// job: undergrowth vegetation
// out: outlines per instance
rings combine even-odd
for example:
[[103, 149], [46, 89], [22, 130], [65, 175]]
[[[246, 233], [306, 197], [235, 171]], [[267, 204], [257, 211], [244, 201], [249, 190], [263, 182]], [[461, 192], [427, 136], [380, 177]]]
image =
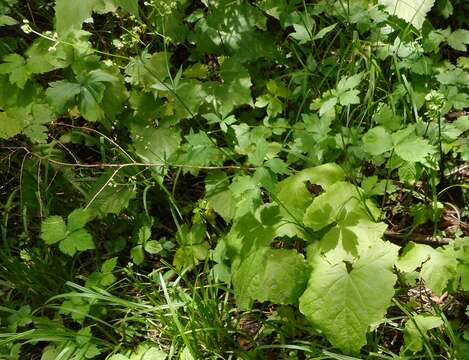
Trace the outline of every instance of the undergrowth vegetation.
[[469, 184], [469, 110], [468, 3], [463, 0], [195, 0], [30, 0], [0, 0], [0, 359], [80, 360], [85, 359], [131, 360], [200, 359], [469, 359]]

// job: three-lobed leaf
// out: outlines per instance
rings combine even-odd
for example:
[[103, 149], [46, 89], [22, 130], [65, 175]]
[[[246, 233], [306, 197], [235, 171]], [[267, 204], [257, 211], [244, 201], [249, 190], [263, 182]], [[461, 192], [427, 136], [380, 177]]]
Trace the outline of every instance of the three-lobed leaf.
[[46, 244], [51, 245], [59, 242], [59, 249], [65, 254], [72, 256], [78, 251], [83, 251], [93, 249], [95, 248], [92, 236], [84, 227], [94, 216], [93, 210], [78, 208], [69, 214], [67, 225], [61, 216], [51, 216], [45, 219], [41, 225], [41, 237]]

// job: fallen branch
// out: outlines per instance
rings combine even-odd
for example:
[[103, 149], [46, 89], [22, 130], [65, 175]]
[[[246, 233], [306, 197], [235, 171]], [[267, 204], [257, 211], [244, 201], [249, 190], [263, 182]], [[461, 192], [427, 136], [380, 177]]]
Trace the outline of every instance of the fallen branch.
[[386, 231], [384, 236], [391, 241], [395, 240], [395, 242], [403, 243], [401, 241], [412, 241], [418, 243], [439, 246], [446, 245], [453, 241], [453, 239], [444, 237], [438, 237], [440, 236], [435, 237], [422, 234], [409, 234], [411, 235], [406, 234], [398, 233], [390, 231]]

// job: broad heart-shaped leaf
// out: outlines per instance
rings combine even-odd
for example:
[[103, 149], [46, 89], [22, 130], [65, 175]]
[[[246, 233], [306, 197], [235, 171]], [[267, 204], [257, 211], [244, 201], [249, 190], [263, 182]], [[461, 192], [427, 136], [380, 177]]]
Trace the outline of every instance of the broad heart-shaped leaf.
[[398, 247], [392, 244], [381, 241], [372, 247], [353, 264], [343, 262], [331, 265], [325, 258], [317, 255], [313, 265], [313, 269], [306, 290], [300, 298], [300, 310], [312, 323], [323, 331], [329, 341], [346, 353], [357, 353], [366, 342], [366, 335], [371, 325], [382, 320], [394, 294], [394, 285], [396, 277], [391, 270], [397, 258]]
[[67, 226], [67, 231], [72, 232], [79, 229], [84, 227], [90, 220], [92, 220], [94, 213], [92, 209], [77, 208], [70, 213], [68, 217]]
[[431, 10], [436, 0], [379, 0], [378, 3], [384, 5], [387, 12], [398, 17], [403, 19], [409, 23], [411, 23], [416, 29], [421, 29], [423, 23], [425, 19], [427, 14]]
[[64, 253], [68, 255], [72, 256], [78, 251], [83, 251], [92, 249], [96, 248], [95, 247], [92, 236], [89, 232], [84, 229], [80, 229], [71, 233], [63, 240], [59, 244], [59, 249]]
[[371, 201], [363, 199], [362, 194], [363, 190], [352, 184], [347, 182], [340, 181], [333, 184], [322, 194], [314, 198], [313, 202], [306, 210], [303, 220], [305, 225], [316, 231], [334, 222], [339, 221], [352, 213], [358, 215], [360, 214], [365, 217], [369, 217], [368, 212], [375, 217], [379, 212], [376, 207]]
[[65, 222], [62, 217], [58, 216], [50, 216], [43, 221], [41, 225], [41, 237], [44, 242], [49, 245], [56, 243], [64, 239], [67, 235], [67, 228]]
[[332, 264], [336, 264], [345, 261], [352, 262], [365, 253], [367, 253], [369, 248], [378, 244], [383, 243], [381, 239], [387, 227], [386, 223], [375, 223], [361, 215], [357, 215], [352, 213], [341, 220], [327, 232], [320, 242], [320, 248], [326, 259]]
[[278, 304], [291, 304], [295, 303], [303, 292], [307, 283], [309, 274], [309, 268], [303, 256], [295, 250], [279, 249], [273, 249], [268, 247], [264, 247], [255, 251], [245, 258], [241, 262], [233, 272], [233, 285], [236, 298], [237, 306], [243, 309], [250, 309], [254, 300], [262, 301], [269, 301]]
[[302, 231], [293, 223], [302, 221], [306, 208], [311, 204], [313, 197], [307, 188], [307, 183], [318, 185], [324, 189], [339, 181], [345, 180], [345, 173], [337, 164], [330, 163], [316, 167], [303, 170], [296, 174], [289, 177], [278, 183], [276, 196], [280, 207], [280, 213], [283, 215], [285, 223], [278, 231], [279, 236], [284, 235], [290, 236], [299, 235]]

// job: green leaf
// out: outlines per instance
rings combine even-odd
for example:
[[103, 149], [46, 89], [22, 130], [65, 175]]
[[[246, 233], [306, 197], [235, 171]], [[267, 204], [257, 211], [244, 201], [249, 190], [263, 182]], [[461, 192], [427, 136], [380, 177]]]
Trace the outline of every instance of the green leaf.
[[361, 207], [360, 195], [357, 187], [347, 182], [336, 182], [327, 189], [326, 192], [316, 197], [311, 204], [306, 210], [303, 221], [305, 225], [315, 230], [319, 230], [327, 225], [338, 221], [353, 212], [365, 213], [364, 212]]
[[96, 180], [95, 185], [88, 195], [87, 198], [90, 208], [95, 210], [102, 216], [108, 214], [118, 214], [129, 205], [129, 203], [136, 195], [135, 188], [131, 185], [117, 185], [113, 187], [106, 185], [113, 173], [108, 173]]
[[158, 52], [151, 54], [145, 52], [136, 58], [131, 58], [125, 70], [126, 77], [126, 81], [133, 85], [138, 85], [148, 87], [156, 82], [163, 82], [168, 76], [168, 62], [171, 55], [170, 53], [162, 52]]
[[384, 127], [379, 126], [371, 129], [364, 135], [362, 139], [365, 151], [372, 155], [376, 156], [384, 153], [388, 151], [392, 150], [393, 146], [392, 138], [391, 136]]
[[104, 110], [101, 104], [103, 100], [106, 88], [106, 83], [117, 82], [118, 79], [113, 75], [104, 71], [98, 69], [90, 72], [80, 79], [81, 88], [80, 93], [79, 109], [84, 118], [89, 121], [96, 121], [101, 120], [104, 116]]
[[396, 265], [400, 271], [411, 272], [421, 267], [420, 274], [420, 278], [424, 280], [427, 287], [431, 289], [437, 294], [441, 295], [448, 285], [450, 281], [457, 277], [457, 271], [458, 261], [456, 255], [452, 246], [447, 246], [443, 248], [435, 249], [427, 245], [410, 243], [404, 250], [403, 254]]
[[423, 264], [420, 272], [420, 276], [425, 282], [426, 286], [433, 290], [437, 295], [441, 295], [447, 287], [450, 280], [456, 277], [457, 273], [457, 267], [458, 263], [454, 253], [451, 248], [447, 248], [444, 250], [440, 249], [432, 254], [429, 260]]
[[307, 208], [311, 203], [313, 198], [307, 187], [307, 183], [318, 185], [325, 189], [337, 182], [345, 180], [345, 172], [337, 165], [331, 163], [312, 168], [305, 169], [294, 175], [293, 175], [278, 183], [276, 196], [279, 202], [280, 212], [287, 222], [278, 232], [290, 236], [299, 235], [300, 231], [293, 223], [302, 221], [305, 212]]
[[166, 353], [159, 349], [155, 347], [152, 347], [146, 351], [141, 360], [164, 360], [166, 359], [168, 355]]
[[46, 244], [50, 245], [58, 242], [64, 239], [67, 235], [67, 228], [65, 222], [62, 217], [58, 216], [50, 216], [43, 221], [41, 225], [41, 237]]
[[59, 249], [64, 253], [72, 257], [77, 251], [84, 251], [96, 248], [95, 247], [92, 236], [89, 232], [84, 229], [80, 229], [70, 234], [63, 240], [59, 244]]
[[116, 257], [115, 257], [105, 261], [101, 266], [101, 272], [104, 273], [108, 273], [112, 272], [115, 268], [116, 267], [118, 258]]
[[4, 62], [0, 64], [0, 74], [8, 74], [10, 82], [17, 85], [21, 89], [23, 89], [30, 76], [31, 75], [26, 66], [26, 61], [21, 55], [17, 54], [7, 54], [3, 59]]
[[129, 360], [129, 358], [128, 357], [121, 354], [116, 354], [112, 355], [109, 359], [110, 360]]
[[213, 96], [218, 106], [218, 110], [224, 117], [230, 113], [235, 107], [242, 105], [252, 105], [251, 91], [250, 88], [252, 85], [251, 79], [249, 73], [246, 68], [241, 65], [235, 58], [229, 58], [221, 65], [220, 74], [223, 80], [223, 84], [216, 83], [212, 83], [207, 92], [209, 94]]
[[422, 350], [424, 341], [423, 337], [427, 338], [427, 332], [432, 329], [437, 328], [443, 325], [444, 323], [440, 317], [422, 314], [415, 315], [406, 322], [404, 330], [404, 344], [406, 350], [410, 350], [415, 353]]
[[210, 172], [205, 180], [205, 189], [206, 193], [205, 197], [210, 205], [227, 223], [233, 219], [235, 212], [235, 203], [231, 192], [228, 187], [229, 183], [227, 175], [223, 172]]
[[205, 235], [206, 230], [205, 226], [200, 224], [195, 224], [190, 228], [186, 225], [181, 226], [180, 230], [177, 234], [177, 239], [181, 247], [176, 252], [172, 263], [179, 269], [186, 267], [195, 265], [200, 261], [205, 259], [209, 253], [210, 245], [205, 241], [206, 233]]
[[337, 23], [335, 23], [329, 26], [325, 27], [324, 27], [316, 34], [315, 34], [313, 38], [314, 40], [318, 40], [323, 38], [329, 33], [334, 30], [337, 25]]
[[196, 176], [199, 172], [198, 166], [199, 167], [215, 165], [221, 166], [223, 162], [223, 153], [217, 145], [214, 139], [210, 139], [206, 132], [202, 131], [195, 133], [191, 133], [185, 136], [187, 143], [182, 154], [178, 156], [177, 162], [184, 165], [192, 166], [195, 168], [188, 168], [184, 169], [184, 172], [188, 172]]
[[[146, 128], [142, 126], [133, 126], [131, 130], [134, 145], [136, 152], [142, 160], [148, 163], [163, 164], [168, 161], [171, 156], [178, 150], [181, 139], [179, 132], [176, 128], [171, 128], [166, 126], [157, 128]], [[155, 169], [162, 169], [158, 165]]]
[[342, 106], [346, 106], [354, 104], [359, 104], [361, 99], [357, 96], [361, 93], [360, 92], [359, 90], [348, 90], [344, 92], [339, 94], [338, 97], [339, 102]]
[[23, 129], [27, 126], [27, 119], [24, 117], [16, 118], [15, 116], [18, 112], [19, 108], [10, 108], [8, 112], [0, 112], [0, 139], [7, 139], [21, 133]]
[[82, 323], [87, 316], [90, 310], [91, 306], [89, 302], [84, 298], [79, 296], [74, 293], [66, 300], [62, 304], [59, 311], [59, 314], [66, 314], [64, 315], [70, 314], [72, 319], [78, 322]]
[[309, 29], [303, 24], [293, 24], [294, 32], [293, 32], [288, 35], [299, 42], [299, 44], [303, 44], [307, 42], [312, 40], [311, 29]]
[[247, 257], [251, 253], [263, 247], [268, 247], [275, 237], [276, 233], [274, 225], [277, 219], [269, 214], [269, 223], [261, 223], [257, 218], [262, 217], [262, 213], [267, 209], [264, 208], [259, 209], [260, 216], [254, 216], [250, 212], [243, 216], [236, 219], [225, 239], [227, 250], [227, 256], [232, 259], [237, 260]]
[[138, 18], [139, 16], [139, 7], [138, 0], [112, 0], [115, 5], [122, 8], [124, 10]]
[[143, 246], [141, 245], [137, 245], [131, 249], [131, 255], [133, 263], [134, 263], [137, 265], [139, 265], [143, 263], [144, 261], [144, 253]]
[[418, 244], [411, 242], [405, 247], [401, 256], [396, 264], [397, 269], [404, 272], [411, 272], [415, 270], [419, 267], [425, 262], [437, 251], [430, 246], [422, 244]]
[[152, 254], [156, 254], [160, 253], [163, 249], [163, 246], [156, 240], [149, 240], [151, 241], [146, 241], [144, 245], [144, 249], [147, 253]]
[[68, 110], [68, 108], [75, 104], [75, 97], [80, 93], [81, 89], [80, 84], [62, 80], [55, 82], [51, 83], [49, 88], [46, 91], [46, 96], [49, 102], [56, 111], [61, 114]]
[[99, 4], [99, 0], [82, 0], [78, 1], [60, 0], [56, 0], [55, 9], [56, 29], [59, 34], [66, 32], [70, 30], [77, 30], [81, 28], [83, 21], [90, 17], [94, 8]]
[[320, 248], [325, 257], [331, 264], [335, 264], [346, 261], [352, 262], [367, 252], [368, 248], [382, 243], [381, 239], [387, 227], [386, 223], [375, 223], [360, 215], [353, 214], [340, 221], [324, 235], [320, 242]]
[[338, 101], [338, 98], [335, 96], [331, 96], [331, 97], [324, 99], [326, 100], [321, 101], [321, 105], [319, 111], [320, 116], [322, 116], [332, 110], [333, 110]]
[[355, 88], [359, 85], [363, 78], [363, 73], [358, 73], [360, 74], [356, 74], [349, 77], [342, 77], [337, 85], [336, 89], [339, 94]]
[[435, 153], [436, 150], [434, 148], [427, 140], [416, 136], [411, 136], [404, 141], [395, 145], [395, 153], [404, 160], [408, 162], [425, 162], [428, 155]]
[[434, 4], [435, 0], [408, 0], [404, 1], [400, 0], [379, 0], [378, 3], [384, 5], [385, 9], [389, 14], [394, 15], [405, 20], [407, 22], [413, 25], [416, 29], [420, 30], [428, 12], [430, 11]]
[[448, 45], [452, 47], [454, 49], [463, 52], [467, 51], [467, 46], [465, 45], [469, 44], [469, 30], [462, 29], [458, 29], [450, 34], [447, 39]]
[[93, 210], [91, 209], [78, 208], [73, 211], [73, 212], [69, 214], [67, 224], [67, 230], [70, 232], [83, 228], [94, 216]]
[[396, 115], [388, 104], [383, 104], [377, 112], [373, 114], [373, 121], [374, 121], [381, 125], [388, 130], [394, 131], [399, 129], [401, 126], [402, 118]]
[[318, 258], [314, 261], [313, 270], [306, 290], [300, 298], [300, 310], [313, 324], [321, 329], [329, 341], [346, 353], [357, 353], [366, 342], [366, 334], [372, 325], [382, 320], [394, 294], [394, 284], [397, 278], [393, 273], [392, 268], [397, 258], [398, 246], [383, 242], [371, 247], [354, 264], [344, 263], [330, 264], [325, 258]]
[[252, 301], [257, 300], [262, 302], [269, 301], [278, 304], [292, 304], [296, 302], [305, 289], [309, 274], [309, 269], [303, 256], [295, 250], [265, 248], [255, 251], [245, 258], [233, 272], [233, 278], [232, 278], [237, 304], [241, 309], [249, 309], [252, 305]]
[[12, 26], [17, 24], [18, 22], [13, 18], [9, 16], [5, 15], [0, 15], [0, 27], [5, 26]]

